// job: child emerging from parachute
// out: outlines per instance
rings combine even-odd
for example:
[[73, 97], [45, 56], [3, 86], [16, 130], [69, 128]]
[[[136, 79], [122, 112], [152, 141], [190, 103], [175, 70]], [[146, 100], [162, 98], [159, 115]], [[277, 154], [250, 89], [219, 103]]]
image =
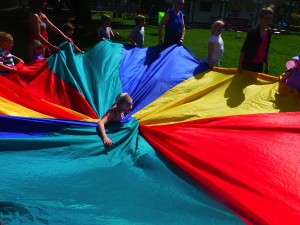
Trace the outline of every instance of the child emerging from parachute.
[[98, 128], [100, 132], [102, 140], [104, 144], [105, 145], [111, 147], [113, 143], [108, 137], [105, 131], [105, 124], [106, 124], [113, 121], [118, 122], [122, 120], [125, 116], [127, 114], [131, 111], [132, 107], [133, 104], [132, 99], [128, 94], [129, 93], [123, 93], [118, 95], [114, 104], [104, 115], [100, 121], [99, 120], [97, 129]]
[[293, 88], [299, 92], [300, 92], [300, 61], [299, 63], [300, 58], [300, 54], [299, 52], [298, 56], [294, 57], [290, 60], [286, 62], [286, 66], [287, 70], [281, 75], [280, 81], [288, 86]]

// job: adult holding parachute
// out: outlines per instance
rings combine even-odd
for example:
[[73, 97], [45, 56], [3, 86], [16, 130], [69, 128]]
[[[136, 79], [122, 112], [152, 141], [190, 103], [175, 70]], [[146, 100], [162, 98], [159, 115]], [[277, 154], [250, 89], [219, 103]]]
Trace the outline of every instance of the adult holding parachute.
[[[166, 47], [170, 46], [174, 44], [178, 44], [182, 45], [184, 40], [185, 30], [184, 20], [183, 16], [184, 16], [183, 12], [180, 10], [182, 9], [184, 4], [184, 0], [174, 0], [173, 3], [173, 7], [167, 10], [167, 11], [163, 17], [158, 27], [159, 46], [163, 46]], [[162, 32], [164, 25], [165, 27], [164, 41], [163, 42], [162, 36]]]
[[29, 4], [30, 6], [30, 10], [28, 22], [29, 22], [30, 32], [30, 41], [37, 40], [38, 40], [44, 45], [45, 49], [45, 57], [47, 58], [53, 53], [51, 52], [56, 52], [60, 50], [59, 47], [56, 46], [49, 42], [48, 37], [47, 28], [48, 28], [56, 34], [62, 37], [64, 40], [69, 41], [69, 38], [59, 29], [53, 24], [43, 12], [46, 6], [46, 0], [31, 0]]

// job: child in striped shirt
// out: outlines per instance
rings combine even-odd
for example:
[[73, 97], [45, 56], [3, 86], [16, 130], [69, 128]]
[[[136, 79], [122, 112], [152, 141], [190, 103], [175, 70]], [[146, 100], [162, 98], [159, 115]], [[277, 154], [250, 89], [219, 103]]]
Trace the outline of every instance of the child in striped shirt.
[[12, 49], [14, 44], [12, 35], [9, 34], [5, 32], [0, 32], [0, 75], [5, 75], [12, 71], [16, 71], [17, 70], [15, 66], [14, 60], [15, 60], [19, 62], [24, 63], [24, 61], [16, 56], [12, 55], [10, 52]]

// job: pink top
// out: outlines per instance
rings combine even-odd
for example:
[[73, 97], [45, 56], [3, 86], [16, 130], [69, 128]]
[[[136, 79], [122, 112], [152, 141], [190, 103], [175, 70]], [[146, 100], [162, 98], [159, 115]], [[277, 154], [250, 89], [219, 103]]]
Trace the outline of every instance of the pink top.
[[258, 51], [256, 55], [253, 59], [252, 62], [255, 63], [262, 63], [264, 60], [265, 53], [267, 46], [268, 40], [268, 36], [267, 34], [262, 37], [261, 42], [259, 46]]
[[289, 77], [285, 80], [286, 85], [287, 85], [295, 89], [299, 92], [300, 92], [300, 68], [298, 67], [293, 67], [295, 68], [291, 69]]
[[[48, 41], [48, 39], [47, 26], [45, 22], [43, 21], [41, 16], [39, 16], [39, 23], [40, 29], [40, 33], [44, 38], [44, 39]], [[31, 28], [30, 31], [30, 41], [32, 41], [38, 39], [35, 34], [33, 28]], [[46, 45], [45, 47], [47, 47]]]
[[72, 38], [69, 38], [69, 40], [73, 46], [74, 48], [75, 46], [75, 44]]

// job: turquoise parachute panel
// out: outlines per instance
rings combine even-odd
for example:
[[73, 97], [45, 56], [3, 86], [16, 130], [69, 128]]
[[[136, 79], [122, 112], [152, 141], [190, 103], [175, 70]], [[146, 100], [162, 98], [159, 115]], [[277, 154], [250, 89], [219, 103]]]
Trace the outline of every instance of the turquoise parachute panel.
[[113, 103], [115, 99], [111, 96], [116, 96], [122, 92], [122, 85], [119, 74], [120, 63], [122, 58], [122, 45], [108, 41], [104, 41], [95, 46], [84, 54], [73, 54], [73, 46], [69, 43], [65, 43], [60, 47], [64, 50], [47, 60], [48, 66], [52, 69], [53, 73], [60, 77], [65, 82], [75, 87], [84, 97], [100, 118]]
[[[0, 142], [1, 182], [0, 191], [1, 195], [0, 208], [0, 218], [7, 224], [16, 224], [20, 222], [24, 224], [142, 224], [242, 224], [242, 221], [200, 187], [184, 173], [153, 149], [138, 133], [139, 124], [137, 120], [133, 120], [127, 123], [120, 123], [109, 126], [107, 132], [115, 144], [112, 148], [106, 148], [97, 134], [95, 123], [81, 123], [69, 121], [47, 119], [43, 120], [27, 119], [33, 124], [32, 133], [48, 129], [53, 132], [43, 136], [21, 137], [1, 137]], [[10, 117], [4, 119], [9, 120], [11, 124], [24, 124], [24, 118]], [[57, 125], [57, 131], [52, 130]]]

